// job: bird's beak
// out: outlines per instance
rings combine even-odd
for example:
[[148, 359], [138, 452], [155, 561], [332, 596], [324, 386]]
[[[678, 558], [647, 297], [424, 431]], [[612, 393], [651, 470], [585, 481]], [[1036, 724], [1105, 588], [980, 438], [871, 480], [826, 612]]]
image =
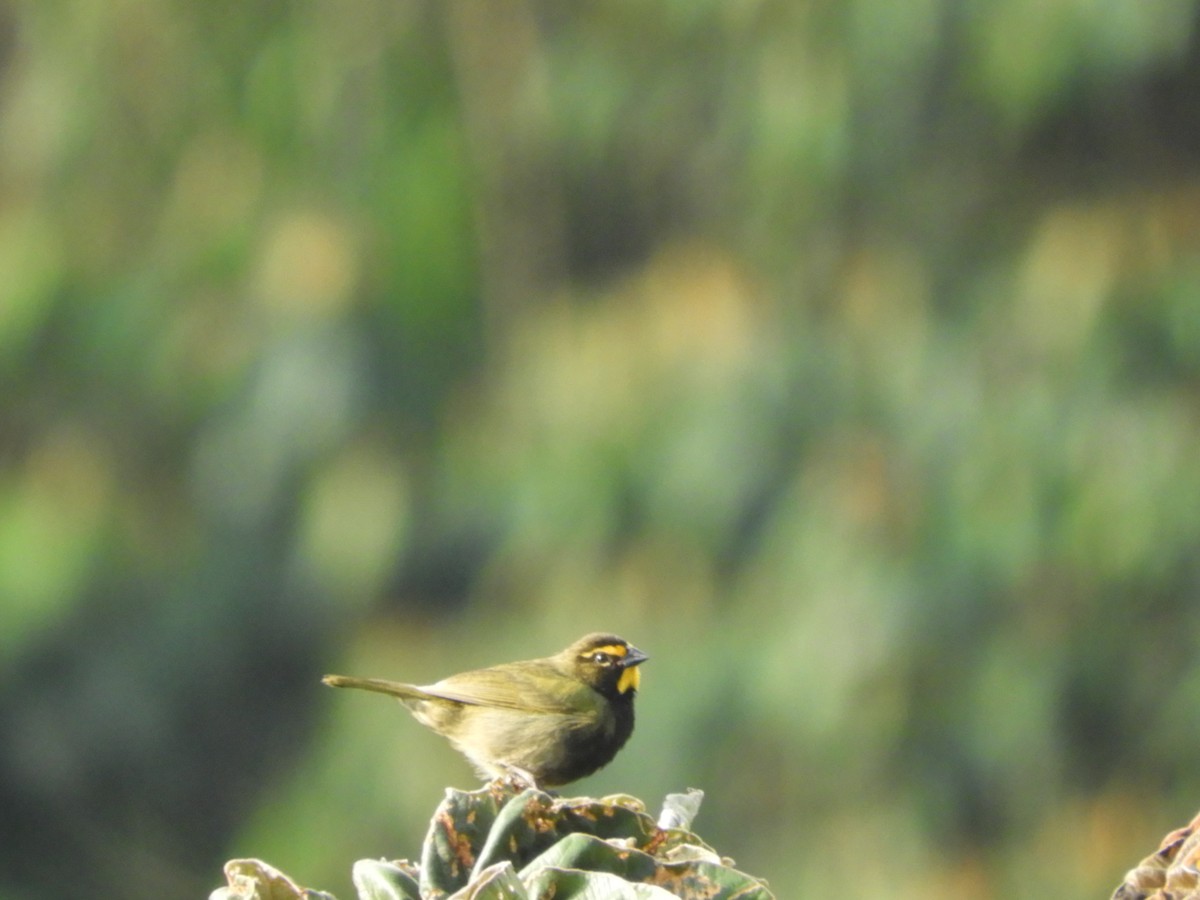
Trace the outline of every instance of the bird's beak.
[[638, 665], [649, 658], [647, 655], [634, 646], [629, 645], [626, 654], [621, 658], [620, 663], [622, 668], [627, 668]]

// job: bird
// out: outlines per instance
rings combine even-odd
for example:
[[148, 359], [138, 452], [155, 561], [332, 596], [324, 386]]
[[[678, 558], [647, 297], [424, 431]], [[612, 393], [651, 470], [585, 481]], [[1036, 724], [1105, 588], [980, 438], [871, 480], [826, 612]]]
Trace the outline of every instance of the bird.
[[590, 633], [550, 657], [506, 663], [456, 674], [423, 686], [378, 679], [326, 674], [322, 681], [329, 686], [367, 690], [396, 697], [422, 725], [445, 737], [470, 761], [484, 781], [507, 779], [534, 787], [558, 787], [588, 776], [610, 762], [631, 736], [634, 725], [634, 699], [640, 687], [640, 666], [649, 657], [626, 640], [612, 633]]

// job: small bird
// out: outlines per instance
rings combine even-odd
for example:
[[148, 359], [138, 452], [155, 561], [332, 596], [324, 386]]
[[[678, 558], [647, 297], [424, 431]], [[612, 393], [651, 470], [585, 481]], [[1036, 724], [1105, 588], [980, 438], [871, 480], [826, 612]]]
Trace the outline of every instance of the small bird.
[[615, 634], [592, 633], [552, 656], [459, 673], [425, 686], [336, 675], [324, 676], [324, 684], [374, 691], [394, 696], [423, 724], [442, 735], [473, 764], [483, 779], [513, 778], [534, 786], [560, 786], [587, 776], [610, 762], [631, 736], [634, 724], [634, 699], [640, 684], [639, 666], [649, 657]]

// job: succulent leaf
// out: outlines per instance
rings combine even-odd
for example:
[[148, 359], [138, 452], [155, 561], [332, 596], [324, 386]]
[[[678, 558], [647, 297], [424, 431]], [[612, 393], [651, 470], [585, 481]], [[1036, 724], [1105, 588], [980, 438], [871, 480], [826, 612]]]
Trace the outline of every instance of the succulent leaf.
[[676, 900], [674, 895], [660, 887], [643, 883], [629, 883], [618, 876], [606, 873], [548, 868], [538, 871], [529, 882], [529, 896], [538, 898], [552, 897], [556, 900], [634, 900]]
[[574, 869], [612, 873], [632, 882], [648, 882], [653, 880], [658, 865], [652, 856], [639, 850], [609, 842], [591, 835], [577, 833], [566, 836], [530, 863], [520, 874], [527, 880], [544, 868]]
[[378, 860], [364, 859], [355, 863], [352, 870], [352, 880], [358, 893], [359, 900], [422, 900], [418, 883], [414, 878], [394, 863]]
[[510, 862], [506, 861], [487, 868], [471, 879], [471, 883], [452, 896], [449, 900], [538, 900], [535, 896], [530, 895]]
[[704, 791], [690, 787], [685, 793], [671, 793], [666, 796], [663, 807], [658, 820], [658, 827], [665, 830], [670, 829], [689, 830], [699, 811], [704, 795]]
[[229, 860], [224, 867], [227, 883], [226, 887], [219, 888], [210, 894], [210, 900], [334, 900], [331, 895], [302, 888], [286, 875], [263, 861], [251, 858]]
[[421, 897], [431, 900], [449, 896], [467, 885], [476, 866], [477, 856], [493, 826], [502, 801], [511, 792], [493, 784], [470, 793], [448, 788], [445, 798], [435, 812], [423, 847], [420, 880]]

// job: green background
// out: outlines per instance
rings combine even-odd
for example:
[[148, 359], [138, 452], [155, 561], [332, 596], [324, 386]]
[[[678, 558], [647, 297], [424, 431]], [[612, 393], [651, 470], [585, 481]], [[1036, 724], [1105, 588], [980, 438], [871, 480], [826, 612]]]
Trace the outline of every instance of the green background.
[[462, 668], [551, 653], [593, 627], [618, 631], [649, 653], [634, 740], [610, 767], [568, 791], [659, 797], [692, 785], [708, 792], [697, 830], [785, 897], [1098, 897], [1200, 805], [1200, 656], [1200, 4], [1171, 0], [767, 0], [628, 2], [16, 0], [0, 10], [0, 898], [206, 897], [228, 856], [262, 856], [304, 883], [348, 897], [354, 858], [413, 856], [444, 786], [476, 783], [465, 762], [384, 699], [323, 689], [323, 671], [427, 682]]

